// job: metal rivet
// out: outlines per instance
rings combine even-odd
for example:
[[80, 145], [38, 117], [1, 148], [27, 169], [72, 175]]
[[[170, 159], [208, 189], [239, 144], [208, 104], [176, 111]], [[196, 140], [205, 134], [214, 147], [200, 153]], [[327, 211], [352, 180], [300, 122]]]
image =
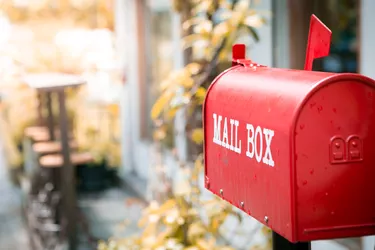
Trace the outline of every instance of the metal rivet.
[[223, 195], [223, 189], [220, 189], [220, 195]]
[[353, 147], [356, 147], [357, 145], [357, 144], [354, 140], [352, 143]]
[[340, 148], [340, 145], [337, 141], [335, 144], [336, 148]]
[[208, 177], [206, 177], [206, 185], [208, 189], [210, 186], [210, 182]]
[[244, 205], [244, 202], [242, 202], [244, 201], [240, 202], [240, 205], [243, 209]]
[[267, 223], [268, 223], [269, 220], [268, 216], [265, 216], [264, 218], [264, 222]]

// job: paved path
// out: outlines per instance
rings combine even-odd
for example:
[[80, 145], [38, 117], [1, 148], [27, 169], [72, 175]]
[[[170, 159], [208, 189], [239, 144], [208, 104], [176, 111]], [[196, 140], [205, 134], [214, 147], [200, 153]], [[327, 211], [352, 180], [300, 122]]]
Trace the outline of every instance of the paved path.
[[[101, 239], [105, 240], [113, 236], [128, 236], [138, 232], [137, 221], [140, 216], [142, 205], [137, 202], [129, 204], [128, 200], [133, 200], [137, 201], [136, 195], [122, 188], [111, 188], [102, 192], [94, 193], [79, 194], [79, 199], [78, 203], [87, 220], [89, 229], [87, 230], [90, 235], [97, 239]], [[0, 250], [30, 250], [28, 236], [21, 212], [21, 201], [22, 193], [20, 189], [11, 183], [6, 163], [4, 158], [3, 149], [0, 144]], [[90, 244], [86, 232], [81, 231], [80, 236], [80, 245], [79, 250], [94, 250], [96, 245]], [[128, 221], [128, 225], [124, 230], [120, 230], [120, 222]]]
[[23, 220], [21, 213], [21, 190], [15, 186], [11, 183], [3, 153], [3, 149], [0, 144], [0, 250], [29, 250], [27, 232]]
[[[97, 193], [93, 193], [79, 194], [78, 203], [88, 223], [88, 233], [93, 237], [97, 239], [107, 240], [109, 238], [113, 236], [120, 237], [125, 237], [133, 234], [139, 232], [137, 225], [137, 222], [141, 215], [141, 211], [143, 206], [133, 193], [123, 188], [110, 188], [110, 189]], [[90, 244], [87, 236], [87, 232], [80, 232], [80, 246], [79, 250], [86, 250], [93, 249], [92, 244]], [[121, 228], [120, 224], [125, 221], [127, 225], [125, 228]]]

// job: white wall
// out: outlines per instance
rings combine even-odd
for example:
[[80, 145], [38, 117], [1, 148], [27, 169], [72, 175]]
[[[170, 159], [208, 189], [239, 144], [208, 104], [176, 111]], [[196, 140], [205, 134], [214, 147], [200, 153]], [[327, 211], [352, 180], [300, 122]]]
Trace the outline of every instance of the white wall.
[[[271, 66], [273, 60], [272, 37], [272, 16], [267, 17], [269, 24], [262, 27], [258, 29], [258, 34], [260, 38], [260, 42], [254, 44], [248, 51], [248, 58], [260, 64]], [[261, 11], [265, 11], [272, 12], [272, 0], [261, 0], [254, 8]]]
[[[126, 81], [123, 90], [121, 104], [122, 152], [122, 157], [123, 161], [120, 175], [125, 178], [131, 173], [143, 179], [148, 179], [152, 173], [150, 174], [151, 166], [157, 164], [153, 160], [154, 153], [152, 147], [151, 140], [145, 140], [140, 138], [140, 116], [139, 95], [140, 95], [138, 71], [138, 61], [137, 20], [136, 1], [132, 0], [117, 0], [115, 10], [117, 41], [117, 45], [119, 54], [123, 55], [121, 61], [123, 65], [126, 77]], [[173, 35], [173, 48], [176, 52], [174, 58], [175, 62], [174, 65], [176, 69], [183, 66], [182, 53], [179, 48], [180, 44], [180, 20], [177, 14], [172, 16]], [[186, 157], [186, 144], [184, 132], [184, 121], [182, 112], [176, 115], [179, 117], [176, 122], [177, 134], [176, 142], [181, 158]], [[170, 1], [151, 1], [152, 9], [170, 9], [171, 5]]]
[[274, 20], [273, 27], [273, 38], [272, 42], [273, 52], [273, 62], [272, 66], [280, 68], [290, 68], [290, 51], [289, 47], [290, 41], [289, 36], [290, 38], [289, 23], [289, 17], [288, 0], [275, 0], [274, 2], [272, 15]]
[[[375, 11], [375, 0], [361, 0], [360, 19], [360, 42], [359, 46], [361, 50], [360, 51], [360, 73], [372, 78], [375, 78], [375, 42], [375, 31], [374, 27], [375, 19], [374, 11]], [[375, 243], [374, 236], [364, 237], [362, 240], [363, 247], [362, 250], [374, 250]]]
[[359, 46], [361, 50], [360, 55], [360, 73], [370, 77], [375, 78], [375, 47], [374, 49], [375, 43], [375, 28], [374, 30], [375, 17], [374, 13], [375, 9], [375, 0], [361, 0], [360, 21], [360, 42]]
[[370, 236], [366, 237], [363, 237], [362, 240], [362, 250], [374, 250], [375, 248], [375, 241], [374, 236]]
[[[118, 0], [115, 3], [115, 20], [116, 44], [122, 66], [123, 67], [126, 79], [124, 85], [121, 101], [121, 128], [122, 134], [121, 138], [122, 154], [122, 167], [119, 173], [123, 175], [131, 170], [134, 165], [134, 157], [132, 145], [134, 141], [134, 136], [136, 132], [136, 110], [138, 109], [137, 104], [139, 104], [132, 99], [137, 91], [134, 85], [138, 81], [136, 69], [137, 59], [136, 53], [137, 49], [137, 44], [135, 39], [136, 35], [136, 19], [135, 2], [127, 0], [126, 1]], [[134, 102], [132, 106], [128, 104]], [[132, 96], [129, 92], [133, 92]]]

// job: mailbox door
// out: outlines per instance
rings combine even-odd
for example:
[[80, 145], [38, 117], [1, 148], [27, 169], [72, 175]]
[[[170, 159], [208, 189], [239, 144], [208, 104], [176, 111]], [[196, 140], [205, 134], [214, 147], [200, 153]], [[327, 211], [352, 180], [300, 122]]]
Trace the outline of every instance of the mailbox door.
[[324, 84], [313, 93], [303, 106], [297, 119], [295, 129], [295, 150], [297, 219], [298, 225], [297, 237], [298, 241], [361, 236], [375, 234], [375, 103], [375, 92], [373, 82], [367, 79], [362, 81], [360, 76], [353, 79]]

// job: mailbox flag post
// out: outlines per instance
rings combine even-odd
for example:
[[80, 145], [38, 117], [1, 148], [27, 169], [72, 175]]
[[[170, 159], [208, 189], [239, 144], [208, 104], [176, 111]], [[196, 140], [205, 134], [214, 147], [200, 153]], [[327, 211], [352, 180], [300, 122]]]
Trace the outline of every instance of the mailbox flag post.
[[311, 250], [311, 242], [295, 243], [295, 244], [290, 242], [286, 239], [275, 232], [273, 231], [272, 230], [273, 250]]

